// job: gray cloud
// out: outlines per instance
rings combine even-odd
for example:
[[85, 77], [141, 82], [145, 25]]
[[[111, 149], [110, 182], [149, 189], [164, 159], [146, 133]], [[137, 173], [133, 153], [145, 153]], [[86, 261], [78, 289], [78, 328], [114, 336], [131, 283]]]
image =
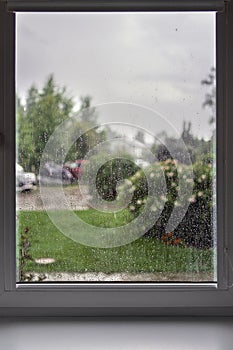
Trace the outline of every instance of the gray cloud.
[[93, 104], [120, 101], [141, 104], [157, 110], [166, 117], [181, 130], [183, 119], [192, 120], [194, 132], [201, 136], [210, 136], [210, 128], [208, 124], [209, 112], [202, 109], [205, 90], [200, 83], [215, 63], [214, 13], [148, 13], [82, 14], [42, 14], [20, 13], [17, 16], [17, 91], [20, 96], [25, 96], [27, 90], [33, 82], [40, 88], [49, 74], [54, 73], [57, 83], [68, 87], [69, 94], [75, 97], [87, 94], [93, 95]]

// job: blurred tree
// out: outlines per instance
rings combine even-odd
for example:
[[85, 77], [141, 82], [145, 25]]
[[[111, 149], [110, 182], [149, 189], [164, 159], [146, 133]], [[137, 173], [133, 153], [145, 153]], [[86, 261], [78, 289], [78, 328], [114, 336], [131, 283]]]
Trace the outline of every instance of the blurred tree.
[[94, 107], [91, 106], [91, 97], [87, 95], [87, 96], [80, 98], [81, 102], [81, 106], [78, 115], [79, 127], [82, 133], [80, 137], [79, 137], [71, 148], [67, 156], [67, 158], [83, 159], [88, 152], [94, 148], [97, 144], [106, 139], [106, 135], [107, 131], [106, 129], [100, 129], [98, 126], [98, 122], [97, 120], [98, 116]]
[[143, 144], [145, 144], [145, 135], [143, 131], [139, 130], [136, 135], [135, 138], [135, 140]]
[[56, 87], [53, 75], [50, 75], [45, 84], [41, 92], [33, 85], [29, 90], [26, 100], [25, 106], [23, 106], [18, 98], [17, 119], [17, 139], [18, 161], [27, 171], [34, 171], [38, 174], [40, 163], [40, 159], [47, 141], [57, 126], [67, 118], [71, 116], [74, 105], [73, 100], [65, 96], [66, 89]]
[[210, 88], [210, 90], [209, 92], [205, 94], [205, 100], [203, 103], [203, 107], [209, 107], [211, 111], [211, 116], [209, 122], [211, 124], [213, 124], [215, 122], [216, 104], [216, 71], [214, 67], [212, 67], [209, 74], [208, 74], [207, 78], [203, 79], [201, 82], [201, 84], [206, 86]]
[[[201, 161], [208, 156], [209, 158], [213, 158], [212, 141], [210, 140], [205, 140], [194, 135], [192, 131], [192, 125], [190, 121], [189, 122], [183, 121], [183, 128], [181, 134], [181, 140], [167, 135], [166, 133], [163, 133], [162, 138], [158, 139], [155, 138], [155, 142], [151, 145], [151, 151], [156, 157], [159, 161], [163, 161], [174, 158], [181, 163], [185, 164], [189, 164], [190, 159], [193, 163], [197, 161]], [[189, 157], [183, 153], [183, 142], [184, 142], [189, 155]], [[171, 155], [171, 150], [173, 150], [173, 155]]]
[[[19, 163], [27, 171], [32, 171], [38, 174], [40, 164], [40, 160], [46, 144], [56, 127], [68, 118], [73, 116], [74, 103], [72, 98], [67, 97], [65, 87], [61, 88], [56, 85], [53, 75], [50, 74], [41, 92], [33, 84], [28, 92], [25, 104], [24, 106], [18, 97], [17, 100], [17, 128], [16, 132], [17, 158]], [[82, 158], [87, 151], [96, 143], [103, 139], [105, 135], [104, 131], [98, 132], [92, 127], [97, 124], [97, 118], [95, 113], [95, 109], [91, 107], [91, 98], [88, 96], [80, 98], [82, 103], [77, 121], [77, 126], [81, 131], [91, 129], [89, 132], [85, 133], [77, 140], [68, 153], [67, 158], [71, 160]], [[57, 156], [61, 155], [62, 141], [57, 150]]]

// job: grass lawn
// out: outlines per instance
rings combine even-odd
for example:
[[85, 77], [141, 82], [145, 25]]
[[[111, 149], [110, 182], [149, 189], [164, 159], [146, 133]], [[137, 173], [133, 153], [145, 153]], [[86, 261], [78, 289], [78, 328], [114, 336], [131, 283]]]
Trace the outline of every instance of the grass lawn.
[[[18, 214], [18, 238], [23, 233], [26, 227], [29, 228], [28, 237], [31, 244], [30, 251], [33, 261], [28, 261], [26, 265], [26, 271], [43, 273], [56, 272], [102, 272], [106, 273], [123, 272], [135, 273], [144, 272], [169, 272], [173, 273], [184, 272], [213, 272], [213, 249], [205, 250], [184, 247], [166, 246], [156, 239], [141, 238], [127, 245], [115, 248], [104, 249], [88, 247], [75, 242], [65, 236], [54, 226], [45, 212], [41, 211], [20, 211]], [[117, 219], [113, 217], [113, 214], [106, 213], [98, 214], [93, 210], [85, 210], [76, 212], [82, 219], [94, 225], [101, 227], [121, 226], [133, 219], [128, 211], [122, 211], [117, 214]], [[40, 258], [54, 258], [55, 262], [48, 265], [43, 265], [37, 264], [34, 260]]]

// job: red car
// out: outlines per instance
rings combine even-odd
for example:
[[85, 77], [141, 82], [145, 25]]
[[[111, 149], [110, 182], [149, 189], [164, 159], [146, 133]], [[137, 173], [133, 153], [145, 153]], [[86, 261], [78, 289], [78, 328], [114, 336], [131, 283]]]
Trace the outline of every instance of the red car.
[[82, 173], [82, 165], [86, 163], [88, 161], [86, 160], [76, 160], [73, 162], [68, 162], [64, 164], [64, 166], [72, 175], [74, 179], [74, 180], [78, 180], [81, 177]]

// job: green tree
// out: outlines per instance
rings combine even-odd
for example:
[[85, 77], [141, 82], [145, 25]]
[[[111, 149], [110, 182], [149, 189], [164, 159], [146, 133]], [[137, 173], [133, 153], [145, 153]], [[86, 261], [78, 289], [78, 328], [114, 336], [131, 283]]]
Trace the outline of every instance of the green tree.
[[[53, 75], [50, 75], [41, 91], [39, 91], [33, 84], [28, 92], [25, 105], [17, 97], [17, 133], [16, 138], [18, 163], [27, 171], [32, 171], [38, 174], [40, 165], [40, 160], [46, 144], [56, 127], [68, 118], [72, 117], [74, 113], [73, 109], [74, 105], [73, 99], [67, 96], [65, 87], [61, 88], [56, 85]], [[73, 160], [83, 158], [88, 151], [96, 144], [105, 138], [105, 130], [99, 131], [93, 127], [97, 124], [97, 116], [95, 110], [91, 105], [91, 96], [81, 97], [81, 106], [77, 120], [77, 126], [81, 132], [82, 136], [76, 141], [69, 151], [67, 156], [67, 160]], [[61, 143], [67, 141], [62, 139], [56, 148], [58, 160], [63, 148]], [[85, 132], [87, 130], [91, 131]]]
[[66, 89], [57, 87], [55, 83], [53, 75], [51, 75], [47, 80], [41, 92], [33, 85], [29, 90], [24, 107], [18, 98], [17, 119], [17, 138], [18, 162], [23, 166], [25, 170], [38, 172], [40, 164], [40, 159], [47, 141], [57, 126], [67, 118], [71, 116], [74, 105], [72, 99], [66, 96]]

